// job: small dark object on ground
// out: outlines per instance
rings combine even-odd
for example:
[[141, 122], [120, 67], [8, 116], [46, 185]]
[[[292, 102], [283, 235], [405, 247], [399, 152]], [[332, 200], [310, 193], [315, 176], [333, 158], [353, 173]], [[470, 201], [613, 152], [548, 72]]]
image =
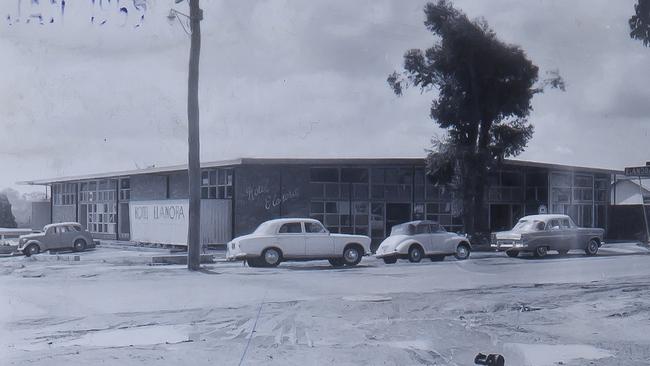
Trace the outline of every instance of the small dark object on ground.
[[505, 364], [505, 360], [503, 356], [502, 355], [494, 354], [484, 355], [486, 354], [479, 353], [475, 358], [474, 362], [478, 365], [497, 366], [504, 366]]

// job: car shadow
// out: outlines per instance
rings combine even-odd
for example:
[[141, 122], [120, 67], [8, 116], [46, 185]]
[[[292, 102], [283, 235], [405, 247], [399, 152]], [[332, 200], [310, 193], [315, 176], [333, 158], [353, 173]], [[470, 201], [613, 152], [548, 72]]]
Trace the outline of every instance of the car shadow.
[[298, 265], [292, 264], [282, 263], [275, 269], [285, 269], [295, 271], [352, 271], [356, 269], [369, 268], [373, 268], [374, 266], [367, 264], [360, 264], [353, 266], [334, 267], [328, 264], [310, 265]]

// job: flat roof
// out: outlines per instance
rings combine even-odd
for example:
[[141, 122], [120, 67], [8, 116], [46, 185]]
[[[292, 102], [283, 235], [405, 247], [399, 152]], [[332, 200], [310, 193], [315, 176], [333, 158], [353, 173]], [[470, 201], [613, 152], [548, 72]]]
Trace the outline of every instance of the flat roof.
[[[391, 158], [373, 157], [371, 158], [244, 158], [206, 162], [201, 162], [201, 168], [225, 167], [243, 165], [402, 165], [406, 164], [417, 165], [424, 163], [425, 158]], [[16, 182], [20, 185], [48, 185], [54, 183], [109, 178], [126, 177], [136, 175], [169, 173], [187, 170], [187, 164], [182, 164], [163, 167], [151, 167], [140, 169], [72, 176]], [[623, 171], [610, 169], [565, 165], [522, 160], [506, 159], [504, 165], [534, 167], [568, 171], [579, 171], [608, 174], [622, 174]]]

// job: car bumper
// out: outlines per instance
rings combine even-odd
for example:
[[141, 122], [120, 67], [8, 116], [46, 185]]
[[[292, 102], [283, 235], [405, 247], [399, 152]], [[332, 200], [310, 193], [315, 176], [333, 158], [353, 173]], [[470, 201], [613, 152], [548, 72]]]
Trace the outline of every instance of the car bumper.
[[527, 243], [517, 242], [496, 242], [498, 243], [493, 243], [492, 242], [491, 247], [497, 251], [519, 250], [524, 250], [528, 249], [528, 245]]
[[384, 249], [380, 247], [375, 254], [376, 259], [377, 258], [383, 258], [398, 257], [405, 254], [406, 253], [401, 253], [396, 249]]

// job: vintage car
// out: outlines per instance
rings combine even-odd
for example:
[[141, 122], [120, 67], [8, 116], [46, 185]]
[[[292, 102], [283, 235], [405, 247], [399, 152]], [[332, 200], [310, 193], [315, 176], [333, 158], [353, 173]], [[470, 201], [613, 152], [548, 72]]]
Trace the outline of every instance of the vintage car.
[[251, 234], [235, 238], [227, 244], [226, 259], [231, 260], [246, 260], [250, 267], [274, 267], [283, 261], [298, 260], [312, 260], [327, 259], [332, 266], [339, 267], [344, 265], [353, 266], [361, 261], [362, 256], [370, 254], [370, 238], [366, 236], [339, 234], [330, 233], [318, 220], [302, 218], [287, 218], [272, 220], [264, 222]]
[[433, 261], [441, 261], [446, 256], [454, 255], [459, 260], [467, 259], [470, 255], [471, 247], [469, 240], [464, 236], [448, 232], [436, 222], [432, 221], [414, 221], [398, 225], [392, 227], [390, 236], [381, 243], [376, 252], [376, 257], [382, 259], [385, 263], [390, 264], [394, 263], [399, 259], [407, 259], [411, 262], [419, 262], [424, 257], [428, 257]]
[[533, 253], [537, 257], [545, 257], [550, 250], [558, 251], [560, 255], [566, 255], [570, 250], [577, 249], [583, 250], [587, 255], [592, 256], [597, 254], [599, 248], [603, 243], [604, 228], [584, 228], [578, 227], [569, 216], [556, 214], [543, 214], [522, 217], [510, 231], [492, 233], [491, 246], [499, 251], [506, 251], [507, 256], [516, 257], [521, 252]]
[[82, 228], [81, 224], [74, 222], [66, 222], [46, 225], [41, 233], [30, 234], [21, 236], [18, 243], [18, 251], [20, 251], [26, 256], [30, 256], [47, 250], [62, 249], [71, 249], [75, 251], [82, 251], [88, 248], [92, 248], [96, 245], [90, 233]]

